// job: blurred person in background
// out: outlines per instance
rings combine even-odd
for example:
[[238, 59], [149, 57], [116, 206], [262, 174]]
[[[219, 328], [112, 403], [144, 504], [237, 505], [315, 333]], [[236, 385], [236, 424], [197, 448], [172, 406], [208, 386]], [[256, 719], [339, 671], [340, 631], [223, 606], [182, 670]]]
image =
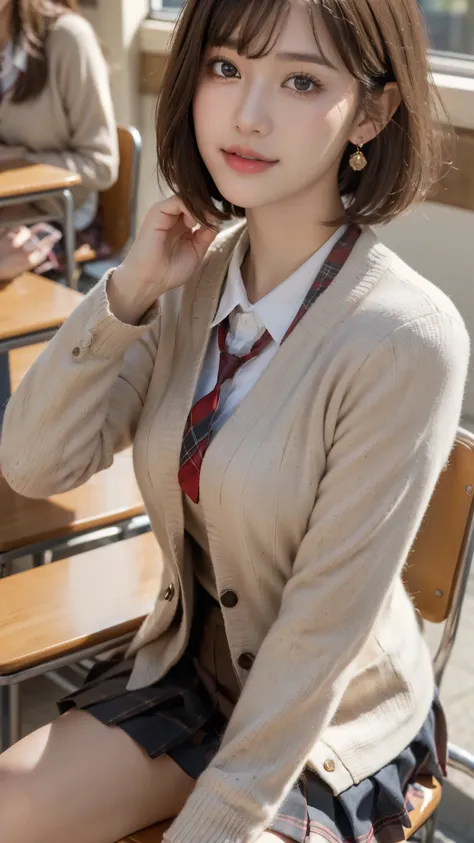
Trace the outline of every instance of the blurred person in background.
[[[90, 24], [78, 13], [76, 0], [0, 0], [0, 168], [20, 159], [33, 163], [49, 164], [73, 171], [81, 176], [82, 184], [74, 190], [76, 231], [82, 233], [78, 240], [97, 247], [100, 234], [97, 217], [98, 209], [98, 192], [109, 188], [118, 176], [118, 152], [116, 127], [110, 91], [108, 68], [96, 36]], [[17, 206], [0, 210], [0, 220], [31, 214], [31, 206]], [[31, 268], [31, 253], [23, 252], [25, 268]], [[51, 211], [51, 199], [49, 204], [41, 203], [40, 210]], [[15, 238], [15, 242], [25, 242], [23, 238]], [[0, 277], [2, 257], [0, 252]]]

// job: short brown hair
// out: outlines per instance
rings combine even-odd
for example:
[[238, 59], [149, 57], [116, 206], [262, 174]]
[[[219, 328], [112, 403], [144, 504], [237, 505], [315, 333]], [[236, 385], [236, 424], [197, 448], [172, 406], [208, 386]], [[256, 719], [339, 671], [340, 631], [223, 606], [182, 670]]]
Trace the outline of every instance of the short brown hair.
[[[426, 32], [417, 0], [307, 0], [316, 39], [315, 11], [318, 10], [345, 66], [359, 82], [363, 106], [368, 114], [376, 118], [376, 94], [387, 82], [398, 82], [402, 101], [390, 123], [364, 148], [369, 166], [360, 174], [349, 168], [349, 157], [355, 149], [350, 143], [343, 155], [339, 173], [340, 193], [348, 199], [347, 218], [357, 224], [385, 223], [407, 209], [412, 203], [423, 199], [437, 176], [440, 157], [440, 132], [433, 120], [434, 90], [430, 78]], [[199, 154], [193, 125], [192, 100], [207, 45], [223, 43], [238, 31], [240, 53], [254, 57], [262, 56], [271, 49], [289, 12], [290, 0], [187, 0], [177, 27], [157, 110], [157, 149], [159, 170], [172, 190], [180, 195], [196, 218], [203, 223], [210, 213], [222, 219], [245, 215], [244, 209], [232, 207], [220, 194]], [[221, 203], [222, 213], [216, 211], [214, 201]]]
[[12, 10], [12, 34], [14, 44], [21, 44], [27, 53], [27, 63], [25, 73], [20, 76], [12, 93], [11, 101], [17, 104], [38, 97], [46, 85], [48, 76], [48, 66], [46, 48], [46, 43], [51, 27], [62, 14], [69, 11], [77, 12], [77, 0], [14, 0]]

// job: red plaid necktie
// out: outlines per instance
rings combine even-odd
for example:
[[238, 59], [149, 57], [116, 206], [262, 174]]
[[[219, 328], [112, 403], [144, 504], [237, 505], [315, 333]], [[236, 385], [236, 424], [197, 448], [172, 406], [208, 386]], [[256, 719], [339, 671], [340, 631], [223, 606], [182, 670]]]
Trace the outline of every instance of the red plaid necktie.
[[[226, 342], [229, 326], [228, 317], [219, 324], [218, 339], [220, 354], [217, 382], [213, 390], [198, 401], [192, 408], [187, 420], [183, 438], [178, 475], [178, 480], [184, 493], [195, 503], [199, 503], [199, 485], [202, 462], [211, 440], [214, 419], [218, 408], [222, 384], [227, 380], [232, 379], [240, 367], [255, 357], [273, 341], [271, 336], [266, 330], [253, 346], [250, 352], [240, 357], [226, 351]], [[360, 228], [350, 225], [335, 245], [308, 292], [302, 305], [282, 341], [284, 342], [322, 292], [328, 288], [348, 258], [360, 234]]]

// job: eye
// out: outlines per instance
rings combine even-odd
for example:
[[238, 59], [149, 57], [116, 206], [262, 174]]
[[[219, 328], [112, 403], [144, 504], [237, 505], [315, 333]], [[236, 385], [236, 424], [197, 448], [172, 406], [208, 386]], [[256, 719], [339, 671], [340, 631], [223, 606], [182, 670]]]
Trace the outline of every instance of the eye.
[[218, 57], [215, 57], [209, 61], [208, 66], [217, 77], [222, 78], [239, 78], [239, 72], [233, 63], [226, 59]]
[[308, 74], [299, 74], [291, 77], [286, 81], [285, 86], [297, 93], [306, 94], [314, 93], [322, 87], [318, 81]]

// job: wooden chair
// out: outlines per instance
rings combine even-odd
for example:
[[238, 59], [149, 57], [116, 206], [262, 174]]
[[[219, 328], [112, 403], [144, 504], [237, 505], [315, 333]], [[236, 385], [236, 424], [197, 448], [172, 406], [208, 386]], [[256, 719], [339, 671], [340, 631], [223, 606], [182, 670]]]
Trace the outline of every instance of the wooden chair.
[[[436, 681], [441, 682], [455, 639], [472, 558], [474, 551], [474, 435], [460, 428], [448, 466], [441, 476], [415, 543], [406, 568], [405, 582], [418, 610], [423, 618], [435, 623], [445, 622], [443, 637], [434, 661]], [[425, 843], [432, 843], [436, 826], [436, 812], [441, 801], [442, 787], [433, 777], [421, 777], [418, 781], [420, 796], [410, 816], [412, 827], [405, 832], [406, 841], [423, 828], [425, 835]], [[119, 843], [160, 843], [169, 823], [162, 823], [127, 836]], [[468, 754], [450, 745], [450, 764], [474, 777], [474, 760]]]
[[0, 580], [0, 729], [0, 747], [4, 748], [19, 738], [20, 730], [18, 700], [19, 685], [26, 679], [45, 674], [127, 643], [153, 607], [160, 585], [160, 550], [153, 535], [148, 533], [114, 545], [111, 545]]
[[136, 236], [136, 228], [138, 188], [142, 143], [140, 134], [136, 127], [117, 127], [120, 163], [118, 179], [112, 187], [99, 194], [99, 213], [103, 229], [103, 237], [112, 250], [112, 255], [105, 260], [97, 260], [94, 251], [88, 247], [82, 247], [76, 251], [76, 261], [81, 264], [82, 271], [92, 279], [99, 280], [108, 268], [117, 264]]

